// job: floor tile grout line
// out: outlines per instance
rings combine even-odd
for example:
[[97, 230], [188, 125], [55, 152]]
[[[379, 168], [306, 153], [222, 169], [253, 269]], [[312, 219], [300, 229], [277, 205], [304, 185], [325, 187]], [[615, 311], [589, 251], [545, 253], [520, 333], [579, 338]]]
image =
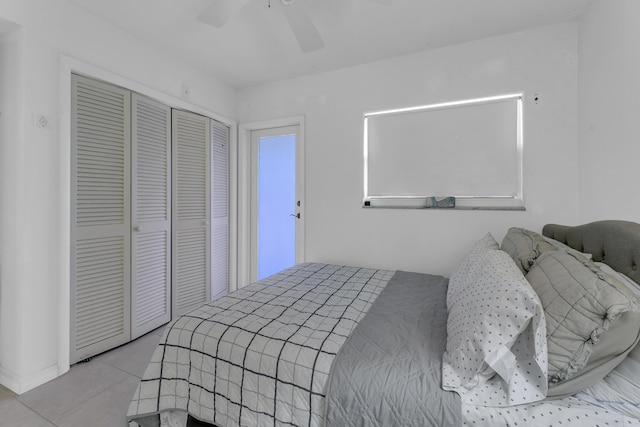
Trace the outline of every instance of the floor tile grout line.
[[[98, 396], [104, 392], [111, 389], [114, 386], [122, 382], [127, 380], [131, 377], [137, 378], [136, 376], [129, 373], [111, 365], [100, 361], [92, 360], [88, 362], [83, 362], [83, 364], [87, 364], [93, 362], [108, 366], [126, 374], [129, 377], [124, 377], [124, 378], [103, 390], [95, 393], [91, 393], [88, 397], [84, 398], [81, 402], [65, 411], [59, 415], [59, 419], [65, 414], [85, 404], [92, 399]], [[28, 409], [47, 421], [57, 426], [57, 425], [54, 421], [50, 419], [45, 415], [41, 413], [35, 408], [31, 407], [28, 403], [19, 398], [23, 395], [18, 395], [13, 397], [24, 406], [28, 408]]]
[[[59, 420], [63, 419], [66, 415], [86, 404], [93, 399], [97, 398], [98, 396], [109, 391], [113, 388], [130, 379], [134, 379], [139, 382], [144, 374], [144, 373], [139, 376], [125, 370], [115, 364], [100, 360], [93, 359], [85, 363], [100, 363], [111, 367], [125, 374], [127, 376], [122, 379], [106, 389], [105, 389], [93, 396], [85, 400], [81, 403], [72, 408], [69, 409], [58, 416]], [[58, 426], [54, 420], [50, 420], [39, 414], [38, 415], [40, 416], [56, 426]], [[136, 341], [132, 341], [126, 345], [132, 344]], [[161, 334], [158, 338], [158, 342], [161, 338]], [[114, 349], [110, 351], [114, 351], [118, 349]]]
[[[77, 410], [99, 396], [110, 391], [115, 387], [119, 386], [126, 381], [133, 380], [140, 381], [145, 372], [142, 372], [139, 376], [123, 369], [115, 363], [110, 363], [107, 361], [97, 360], [95, 357], [86, 363], [92, 362], [111, 367], [126, 375], [121, 379], [105, 389], [91, 395], [76, 405], [60, 414], [53, 420], [42, 414], [35, 408], [31, 407], [27, 402], [19, 398], [23, 395], [13, 393], [8, 388], [7, 391], [12, 393], [1, 400], [8, 401], [12, 400], [40, 418], [45, 421], [43, 426], [52, 425], [55, 427], [59, 427], [58, 422], [73, 411]], [[163, 332], [155, 330], [148, 333], [157, 337], [158, 343], [163, 336]], [[124, 345], [125, 346], [135, 343], [136, 339]], [[105, 354], [118, 349], [116, 348], [104, 353]]]
[[[57, 427], [59, 422], [65, 418], [65, 416], [71, 413], [75, 410], [89, 403], [90, 401], [111, 390], [115, 387], [130, 379], [131, 378], [123, 378], [123, 379], [115, 383], [111, 386], [103, 390], [90, 398], [58, 415], [56, 420], [50, 420], [39, 414], [38, 415], [43, 418], [50, 423]], [[130, 374], [129, 375], [134, 378], [136, 377]]]
[[[144, 372], [140, 375], [138, 375], [128, 371], [121, 367], [116, 364], [108, 362], [108, 361], [97, 360], [93, 360], [87, 363], [89, 363], [94, 362], [103, 364], [113, 368], [129, 376], [134, 377], [138, 379], [141, 379], [144, 374]], [[146, 371], [146, 366], [145, 369]]]
[[[23, 402], [18, 399], [17, 396], [15, 396], [5, 400], [8, 401], [13, 401], [18, 404], [25, 408], [28, 411], [36, 415], [44, 421], [43, 425], [48, 423], [53, 424], [57, 427], [57, 425], [50, 420], [27, 405]], [[2, 421], [1, 417], [0, 421]]]

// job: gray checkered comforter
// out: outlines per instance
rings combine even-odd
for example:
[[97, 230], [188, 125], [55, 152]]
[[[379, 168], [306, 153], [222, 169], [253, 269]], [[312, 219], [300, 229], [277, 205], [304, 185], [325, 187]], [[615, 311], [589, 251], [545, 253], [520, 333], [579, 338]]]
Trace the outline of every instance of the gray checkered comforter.
[[392, 276], [392, 271], [309, 263], [294, 267], [232, 293], [177, 319], [167, 326], [164, 336], [152, 359], [130, 404], [128, 419], [135, 420], [166, 411], [188, 412], [193, 417], [222, 427], [237, 426], [322, 426], [325, 407], [325, 386], [332, 362], [338, 350]]

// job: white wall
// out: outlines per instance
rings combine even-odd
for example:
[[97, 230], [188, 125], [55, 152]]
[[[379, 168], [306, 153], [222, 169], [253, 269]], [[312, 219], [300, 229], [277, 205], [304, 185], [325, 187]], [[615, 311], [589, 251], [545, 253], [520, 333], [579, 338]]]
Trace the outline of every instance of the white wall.
[[638, 125], [640, 118], [640, 3], [636, 0], [596, 0], [580, 21], [580, 34], [579, 53], [580, 57], [578, 106], [580, 153], [580, 222], [608, 219], [621, 219], [640, 222], [640, 200], [638, 186], [640, 182], [640, 142]]
[[[473, 242], [489, 230], [500, 241], [509, 225], [522, 226], [538, 230], [547, 222], [574, 223], [578, 219], [577, 114], [577, 24], [571, 23], [503, 36], [321, 74], [264, 85], [239, 91], [238, 118], [241, 123], [304, 114], [306, 126], [306, 260], [382, 267], [448, 275]], [[524, 142], [525, 156], [524, 175], [526, 212], [363, 209], [362, 116], [364, 112], [509, 93], [524, 92]], [[533, 93], [540, 94], [541, 102], [538, 106], [532, 102]]]
[[[69, 232], [69, 146], [68, 127], [68, 74], [74, 67], [98, 72], [102, 78], [111, 77], [118, 83], [169, 102], [175, 99], [175, 106], [192, 109], [197, 112], [214, 112], [224, 117], [234, 117], [236, 91], [204, 73], [185, 65], [175, 58], [101, 20], [86, 14], [65, 0], [0, 0], [0, 17], [20, 25], [22, 29], [4, 38], [0, 71], [4, 89], [7, 79], [15, 105], [6, 112], [12, 114], [13, 129], [2, 131], [0, 148], [2, 155], [2, 214], [0, 225], [0, 318], [0, 382], [18, 392], [23, 392], [56, 376], [68, 367], [64, 359], [68, 352], [61, 337], [68, 333], [68, 316], [63, 305], [68, 304]], [[190, 86], [190, 100], [180, 99], [183, 84]], [[42, 114], [48, 119], [47, 127], [40, 126], [37, 120]], [[3, 115], [6, 105], [3, 100]]]
[[[83, 14], [64, 0], [0, 0], [0, 16], [23, 27], [0, 39], [0, 319], [0, 382], [21, 393], [59, 373], [60, 354], [69, 350], [58, 348], [61, 316], [59, 304], [68, 285], [68, 252], [64, 252], [64, 239], [68, 239], [68, 159], [63, 127], [66, 123], [61, 65], [68, 56], [131, 85], [179, 101], [183, 83], [191, 87], [191, 99], [181, 104], [250, 122], [305, 114], [307, 150], [306, 185], [307, 260], [385, 267], [448, 275], [473, 241], [489, 230], [500, 240], [510, 224], [539, 229], [545, 222], [570, 223], [610, 217], [638, 220], [640, 202], [635, 196], [638, 150], [631, 127], [637, 120], [640, 30], [633, 22], [640, 12], [638, 0], [596, 0], [581, 22], [578, 49], [578, 24], [566, 24], [493, 38], [389, 60], [243, 90], [237, 96], [233, 89], [98, 19]], [[362, 209], [362, 113], [367, 111], [513, 92], [525, 92], [525, 212], [396, 210]], [[44, 129], [33, 119], [45, 114], [50, 123]], [[530, 100], [538, 92], [543, 100], [538, 106]], [[580, 135], [580, 171], [576, 163]]]
[[20, 319], [20, 287], [8, 285], [20, 282], [24, 271], [19, 261], [25, 257], [21, 252], [26, 249], [9, 243], [20, 242], [21, 230], [25, 228], [21, 218], [24, 190], [24, 182], [18, 178], [23, 176], [23, 157], [22, 144], [17, 143], [23, 139], [23, 129], [19, 124], [22, 120], [21, 78], [23, 74], [22, 47], [23, 31], [14, 31], [0, 39], [0, 224], [0, 362], [0, 369], [4, 366], [18, 366], [20, 356], [15, 349], [21, 346], [22, 339], [16, 326], [16, 319]]

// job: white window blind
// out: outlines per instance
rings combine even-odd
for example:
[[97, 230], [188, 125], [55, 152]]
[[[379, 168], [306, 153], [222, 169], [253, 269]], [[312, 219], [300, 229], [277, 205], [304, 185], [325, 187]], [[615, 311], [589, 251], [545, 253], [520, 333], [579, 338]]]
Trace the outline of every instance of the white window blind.
[[523, 206], [522, 182], [522, 123], [521, 94], [501, 96], [369, 113], [364, 115], [364, 173], [364, 205], [375, 207], [426, 207], [428, 198], [454, 196], [458, 207], [519, 208]]

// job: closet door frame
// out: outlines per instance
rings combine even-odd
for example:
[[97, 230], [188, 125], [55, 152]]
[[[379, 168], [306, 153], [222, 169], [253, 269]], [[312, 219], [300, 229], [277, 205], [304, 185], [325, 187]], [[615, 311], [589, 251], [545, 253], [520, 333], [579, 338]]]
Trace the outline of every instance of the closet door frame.
[[139, 80], [123, 76], [122, 72], [99, 67], [62, 53], [59, 61], [60, 125], [59, 129], [60, 145], [58, 161], [60, 169], [59, 211], [60, 225], [57, 231], [58, 238], [59, 274], [56, 278], [59, 296], [57, 300], [58, 311], [57, 334], [58, 349], [57, 356], [57, 368], [42, 374], [48, 379], [52, 379], [68, 371], [71, 364], [71, 289], [72, 263], [71, 259], [72, 235], [71, 183], [72, 169], [71, 161], [72, 141], [71, 117], [72, 113], [72, 74], [83, 75], [119, 86], [152, 98], [172, 107], [192, 111], [219, 121], [229, 127], [229, 287], [234, 290], [237, 286], [237, 258], [238, 212], [237, 206], [238, 182], [237, 176], [238, 166], [238, 125], [237, 121], [214, 110], [191, 103], [188, 99], [177, 97], [142, 84]]

